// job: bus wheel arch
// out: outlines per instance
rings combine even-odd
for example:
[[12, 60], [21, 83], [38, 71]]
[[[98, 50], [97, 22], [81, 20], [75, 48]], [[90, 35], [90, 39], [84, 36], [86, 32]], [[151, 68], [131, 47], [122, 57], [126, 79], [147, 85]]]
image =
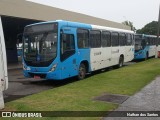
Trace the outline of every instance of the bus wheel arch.
[[85, 78], [87, 72], [89, 72], [89, 65], [88, 61], [84, 60], [86, 61], [82, 61], [79, 66], [78, 73], [78, 79], [81, 80]]
[[147, 60], [149, 56], [149, 54], [147, 50], [145, 60]]
[[124, 62], [124, 55], [122, 53], [119, 58], [118, 68], [119, 66], [119, 68], [123, 66]]

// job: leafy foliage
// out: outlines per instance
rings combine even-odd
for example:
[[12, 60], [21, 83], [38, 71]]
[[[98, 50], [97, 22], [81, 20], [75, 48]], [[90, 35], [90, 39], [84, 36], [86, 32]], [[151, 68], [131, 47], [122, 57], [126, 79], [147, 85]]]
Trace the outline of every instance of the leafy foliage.
[[157, 35], [157, 32], [158, 28], [157, 30], [158, 22], [157, 21], [153, 21], [147, 24], [141, 29], [137, 30], [136, 33], [140, 34], [144, 34]]
[[136, 29], [133, 25], [133, 22], [129, 21], [125, 21], [121, 23], [125, 25], [126, 25], [132, 28], [130, 29], [133, 31], [137, 30]]

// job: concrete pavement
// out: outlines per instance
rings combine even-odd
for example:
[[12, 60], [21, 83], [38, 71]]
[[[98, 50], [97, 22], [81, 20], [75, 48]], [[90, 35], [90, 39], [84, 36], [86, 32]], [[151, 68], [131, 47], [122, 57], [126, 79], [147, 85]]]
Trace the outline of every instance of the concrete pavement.
[[23, 68], [22, 63], [20, 60], [19, 62], [15, 63], [8, 63], [7, 66], [8, 70], [23, 69], [21, 68]]
[[[156, 78], [156, 79], [146, 86], [139, 92], [132, 96], [119, 106], [119, 108], [114, 111], [160, 111], [160, 76]], [[160, 116], [158, 117], [106, 117], [102, 119], [104, 120], [160, 120]]]
[[[9, 69], [8, 70], [9, 85], [8, 89], [3, 92], [4, 96], [4, 101], [7, 102], [14, 100], [30, 95], [34, 94], [50, 89], [54, 88], [56, 86], [52, 81], [48, 81], [44, 80], [44, 81], [40, 79], [29, 78], [25, 78], [23, 74], [22, 68], [18, 68], [20, 67], [18, 65], [16, 69], [16, 65], [13, 65], [9, 67], [11, 68]], [[1, 100], [1, 95], [0, 98]]]

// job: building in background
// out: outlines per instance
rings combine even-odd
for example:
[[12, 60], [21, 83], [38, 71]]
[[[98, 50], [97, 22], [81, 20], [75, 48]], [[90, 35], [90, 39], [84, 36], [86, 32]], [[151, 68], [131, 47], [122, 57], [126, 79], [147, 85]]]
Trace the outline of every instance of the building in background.
[[[57, 8], [47, 6], [31, 2], [23, 0], [1, 0], [0, 3], [0, 14], [2, 21], [3, 28], [5, 40], [7, 56], [7, 62], [9, 63], [18, 62], [17, 47], [16, 45], [17, 41], [17, 36], [21, 33], [23, 32], [24, 26], [34, 23], [42, 21], [59, 20], [65, 20], [79, 22], [92, 24], [110, 27], [125, 29], [129, 30], [131, 28], [122, 24], [106, 20], [90, 16], [78, 13], [65, 10]], [[21, 42], [21, 41], [19, 38], [19, 42]]]

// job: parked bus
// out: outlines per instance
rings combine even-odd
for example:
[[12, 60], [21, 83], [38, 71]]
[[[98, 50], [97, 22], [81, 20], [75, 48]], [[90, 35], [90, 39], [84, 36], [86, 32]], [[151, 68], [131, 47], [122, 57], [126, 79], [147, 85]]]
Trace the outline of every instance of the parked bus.
[[24, 76], [29, 77], [50, 79], [59, 80], [75, 76], [78, 76], [78, 79], [84, 79], [87, 72], [88, 73], [94, 71], [111, 66], [118, 65], [116, 66], [122, 67], [124, 62], [131, 61], [134, 57], [134, 32], [127, 30], [113, 28], [87, 24], [58, 20], [59, 21], [43, 22], [26, 26], [24, 30], [23, 43], [23, 66]]
[[7, 66], [6, 53], [5, 44], [3, 31], [1, 17], [0, 15], [0, 109], [3, 109], [4, 107], [4, 106], [3, 91], [7, 89], [8, 87], [8, 79]]
[[157, 36], [153, 35], [140, 34], [136, 34], [135, 37], [135, 55], [134, 59], [136, 60], [145, 59], [145, 60], [149, 58], [150, 57], [151, 57], [155, 56], [156, 52], [156, 46]]

